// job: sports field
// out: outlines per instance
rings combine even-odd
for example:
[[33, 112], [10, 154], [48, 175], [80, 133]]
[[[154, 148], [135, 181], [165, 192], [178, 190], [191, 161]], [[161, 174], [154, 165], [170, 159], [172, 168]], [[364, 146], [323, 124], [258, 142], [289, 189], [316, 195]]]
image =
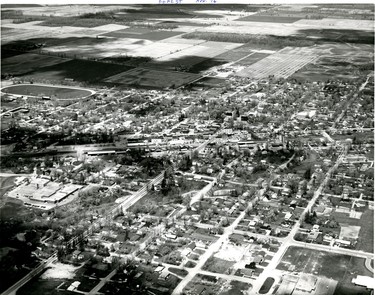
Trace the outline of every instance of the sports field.
[[47, 86], [46, 85], [24, 84], [19, 85], [14, 85], [5, 87], [1, 89], [2, 92], [7, 93], [19, 95], [24, 95], [37, 97], [48, 96], [52, 98], [62, 99], [81, 98], [86, 97], [93, 94], [94, 91], [82, 89], [75, 88]]

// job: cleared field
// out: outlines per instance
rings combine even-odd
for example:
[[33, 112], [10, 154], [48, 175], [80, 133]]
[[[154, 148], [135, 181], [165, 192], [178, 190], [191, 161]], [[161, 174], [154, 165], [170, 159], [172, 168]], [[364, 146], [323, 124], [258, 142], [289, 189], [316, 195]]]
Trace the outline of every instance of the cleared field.
[[104, 80], [106, 82], [115, 84], [126, 85], [131, 85], [135, 86], [155, 88], [178, 87], [193, 81], [199, 78], [200, 76], [195, 74], [180, 72], [160, 71], [160, 70], [141, 68], [135, 68], [135, 69], [118, 74], [110, 77]]
[[199, 45], [193, 46], [179, 50], [180, 51], [164, 56], [158, 60], [162, 61], [167, 60], [178, 59], [184, 56], [198, 56], [207, 58], [211, 58], [223, 53], [231, 50], [242, 45], [238, 43], [217, 42], [209, 41]]
[[230, 261], [214, 257], [210, 257], [206, 262], [203, 268], [205, 270], [217, 273], [221, 273], [223, 274], [227, 272], [235, 263], [234, 261]]
[[132, 68], [127, 66], [114, 64], [83, 60], [72, 60], [66, 62], [51, 66], [43, 67], [36, 70], [28, 74], [26, 77], [32, 79], [39, 81], [60, 81], [66, 78], [70, 78], [78, 81], [91, 83], [94, 82], [99, 82], [105, 78], [125, 71]]
[[374, 29], [373, 22], [372, 20], [356, 20], [350, 19], [328, 18], [324, 18], [320, 20], [311, 20], [298, 18], [301, 20], [299, 20], [294, 24], [299, 25], [308, 25], [313, 26], [326, 27], [344, 29], [351, 29], [368, 30], [372, 30]]
[[276, 269], [287, 270], [295, 272], [302, 272], [322, 276], [343, 282], [343, 278], [350, 282], [351, 278], [357, 275], [372, 275], [366, 268], [364, 263], [366, 259], [354, 257], [348, 255], [336, 254], [328, 252], [315, 250], [293, 246], [288, 248]]
[[143, 33], [139, 33], [140, 30], [129, 29], [125, 29], [123, 30], [119, 30], [104, 34], [106, 36], [120, 38], [128, 38], [141, 39], [153, 41], [158, 41], [162, 40], [179, 35], [184, 33], [185, 32], [173, 31], [154, 31], [146, 29], [142, 29], [145, 31]]
[[317, 81], [324, 81], [330, 79], [354, 80], [364, 75], [360, 70], [366, 68], [373, 68], [372, 64], [374, 59], [373, 46], [365, 44], [323, 44], [310, 49], [321, 58], [316, 60], [316, 62], [312, 64], [308, 64], [292, 75], [292, 77], [300, 80]]
[[243, 21], [258, 22], [262, 22], [281, 23], [293, 23], [301, 19], [302, 18], [294, 17], [289, 17], [271, 16], [255, 15], [252, 15], [237, 19], [237, 21]]
[[26, 84], [22, 84], [20, 85], [14, 85], [6, 87], [1, 89], [2, 92], [7, 93], [19, 95], [24, 95], [40, 97], [43, 96], [48, 96], [52, 98], [63, 99], [77, 98], [81, 98], [86, 97], [94, 93], [89, 90], [74, 88], [62, 87], [48, 86], [44, 85]]
[[236, 75], [243, 77], [247, 77], [257, 79], [268, 77], [269, 75], [273, 75], [278, 78], [287, 78], [295, 72], [300, 69], [307, 64], [311, 63], [315, 61], [317, 57], [313, 55], [298, 55], [290, 54], [276, 53], [267, 57], [236, 73]]
[[357, 249], [372, 253], [374, 252], [374, 210], [366, 210], [362, 215], [359, 224], [361, 228], [359, 232], [359, 236], [358, 241], [356, 247]]
[[50, 46], [43, 49], [43, 51], [52, 52], [56, 54], [64, 54], [69, 57], [83, 57], [81, 56], [89, 57], [93, 57], [102, 58], [107, 57], [118, 54], [122, 54], [127, 53], [140, 47], [144, 47], [152, 42], [146, 40], [132, 39], [123, 39], [103, 38], [99, 38], [81, 37], [79, 38], [68, 38], [66, 42], [62, 42], [55, 46]]
[[146, 44], [144, 44], [133, 50], [128, 52], [127, 54], [133, 56], [137, 56], [150, 57], [156, 59], [158, 59], [172, 54], [175, 52], [181, 51], [187, 48], [192, 46], [191, 44], [175, 43], [154, 42], [156, 43]]
[[67, 61], [67, 59], [45, 55], [34, 54], [30, 53], [22, 54], [6, 58], [1, 60], [2, 73], [7, 74], [18, 75], [30, 72], [39, 68], [42, 66], [50, 66], [58, 64]]
[[264, 58], [268, 57], [271, 54], [259, 52], [254, 52], [254, 53], [246, 57], [235, 63], [236, 65], [249, 66], [263, 59]]
[[0, 177], [0, 197], [3, 197], [6, 192], [11, 189], [14, 185], [14, 181], [16, 177]]

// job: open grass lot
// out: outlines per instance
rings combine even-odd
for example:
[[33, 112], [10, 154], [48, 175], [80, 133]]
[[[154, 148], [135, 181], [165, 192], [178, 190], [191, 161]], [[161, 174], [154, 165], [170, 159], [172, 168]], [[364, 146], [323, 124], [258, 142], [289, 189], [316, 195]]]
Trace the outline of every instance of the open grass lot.
[[258, 15], [251, 15], [249, 16], [248, 16], [237, 19], [237, 21], [259, 22], [263, 22], [280, 23], [293, 23], [301, 19], [302, 18], [296, 17], [274, 16]]
[[6, 58], [1, 60], [2, 72], [3, 74], [20, 75], [37, 69], [43, 66], [51, 66], [68, 61], [65, 59], [58, 57], [43, 55], [28, 53], [18, 55]]
[[210, 257], [206, 262], [204, 266], [203, 267], [204, 270], [210, 271], [212, 272], [224, 274], [228, 272], [228, 271], [235, 263], [234, 261], [230, 261], [214, 257]]
[[310, 249], [292, 246], [288, 248], [277, 268], [281, 270], [290, 270], [292, 265], [294, 265], [293, 272], [302, 272], [322, 276], [336, 280], [343, 284], [351, 284], [351, 279], [359, 275], [366, 275], [373, 276], [365, 267], [365, 259], [354, 257], [347, 255], [338, 254], [322, 251], [318, 251]]
[[200, 181], [189, 180], [185, 180], [179, 183], [179, 187], [174, 187], [165, 195], [160, 191], [151, 191], [145, 196], [139, 200], [136, 204], [131, 207], [134, 212], [134, 210], [147, 211], [150, 215], [162, 216], [166, 216], [174, 211], [173, 206], [168, 205], [175, 205], [182, 202], [182, 194], [192, 191], [197, 191], [203, 188], [207, 183]]
[[17, 291], [17, 295], [34, 295], [47, 294], [56, 295], [73, 294], [69, 291], [66, 291], [66, 289], [69, 285], [68, 286], [66, 282], [62, 288], [57, 290], [57, 287], [64, 283], [64, 280], [54, 280], [50, 279], [46, 280], [35, 278], [22, 287]]
[[356, 247], [356, 249], [361, 250], [372, 253], [374, 252], [374, 210], [366, 210], [362, 215], [360, 221], [359, 219], [359, 224], [361, 227], [359, 234], [358, 241]]
[[70, 78], [80, 82], [84, 82], [88, 83], [99, 82], [103, 79], [110, 76], [130, 69], [131, 68], [123, 65], [112, 64], [92, 61], [82, 60], [73, 60], [51, 66], [42, 67], [32, 72], [28, 73], [27, 78], [33, 79], [36, 81], [61, 81], [66, 78]]
[[3, 92], [20, 95], [37, 96], [41, 97], [42, 96], [48, 96], [52, 98], [62, 99], [71, 98], [79, 98], [86, 97], [92, 94], [92, 92], [88, 90], [64, 87], [55, 87], [42, 85], [26, 84], [19, 85], [14, 85], [6, 87], [0, 90]]
[[109, 77], [103, 81], [114, 84], [123, 85], [130, 85], [134, 86], [155, 88], [178, 87], [193, 81], [199, 78], [199, 75], [188, 73], [181, 72], [163, 71], [151, 69], [141, 68], [137, 68]]
[[233, 281], [230, 282], [229, 289], [218, 294], [221, 295], [242, 295], [246, 293], [252, 286], [251, 284], [246, 283], [233, 280]]
[[350, 282], [358, 275], [363, 275], [373, 277], [373, 274], [364, 267], [365, 259], [355, 257], [351, 257], [350, 262], [348, 266], [348, 270], [343, 277], [339, 282], [336, 288], [334, 295], [355, 295], [359, 294], [364, 295], [371, 294], [371, 290], [367, 290], [363, 287], [356, 286]]
[[360, 219], [350, 218], [347, 213], [335, 212], [331, 214], [340, 225], [358, 226], [362, 227], [360, 229], [356, 247], [357, 250], [361, 250], [372, 253], [374, 250], [374, 238], [373, 234], [374, 230], [374, 210], [367, 209], [363, 213]]
[[0, 177], [0, 197], [3, 197], [5, 193], [11, 189], [14, 185], [14, 181], [16, 177]]

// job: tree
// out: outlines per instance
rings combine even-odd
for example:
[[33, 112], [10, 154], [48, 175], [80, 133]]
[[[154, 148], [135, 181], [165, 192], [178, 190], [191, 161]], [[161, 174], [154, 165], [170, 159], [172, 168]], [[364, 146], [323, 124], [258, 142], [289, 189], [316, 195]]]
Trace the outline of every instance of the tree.
[[308, 168], [307, 169], [304, 174], [304, 178], [307, 180], [310, 180], [311, 178], [311, 174], [312, 170], [311, 172], [311, 166]]
[[256, 269], [256, 263], [255, 262], [251, 262], [249, 265], [249, 268], [252, 269]]

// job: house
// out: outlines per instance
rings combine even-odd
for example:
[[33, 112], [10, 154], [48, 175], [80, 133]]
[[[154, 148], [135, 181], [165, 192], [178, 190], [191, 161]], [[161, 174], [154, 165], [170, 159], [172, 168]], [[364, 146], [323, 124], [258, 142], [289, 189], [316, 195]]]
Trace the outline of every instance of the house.
[[244, 277], [251, 278], [254, 272], [254, 270], [252, 269], [244, 268], [246, 269], [241, 269], [241, 273]]
[[164, 269], [160, 272], [159, 277], [158, 279], [160, 280], [164, 280], [169, 279], [167, 278], [171, 275], [170, 274], [167, 269]]
[[206, 286], [202, 285], [199, 285], [195, 287], [195, 294], [199, 295], [203, 295], [207, 293], [208, 290]]
[[315, 224], [314, 226], [313, 224], [312, 231], [313, 232], [318, 232], [319, 230], [319, 225]]
[[317, 231], [313, 231], [309, 233], [307, 237], [307, 240], [315, 241], [319, 235], [320, 233]]
[[257, 264], [260, 264], [264, 262], [264, 256], [262, 255], [257, 255], [255, 256], [250, 258], [249, 263], [253, 262]]
[[72, 254], [72, 258], [75, 259], [83, 259], [84, 256], [80, 253], [82, 252], [78, 250], [75, 250]]
[[284, 218], [286, 221], [290, 220], [291, 216], [292, 218], [292, 213], [288, 212], [284, 215], [286, 216]]

